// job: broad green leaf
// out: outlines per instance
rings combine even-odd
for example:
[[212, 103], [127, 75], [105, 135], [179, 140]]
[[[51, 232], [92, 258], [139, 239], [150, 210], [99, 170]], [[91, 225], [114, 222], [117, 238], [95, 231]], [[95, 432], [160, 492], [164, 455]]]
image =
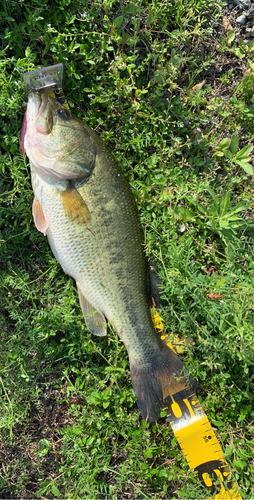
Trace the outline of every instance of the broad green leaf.
[[228, 458], [229, 457], [233, 454], [234, 450], [232, 446], [230, 445], [226, 447], [225, 452], [225, 456], [226, 454]]
[[236, 163], [242, 167], [245, 171], [247, 173], [251, 175], [253, 175], [253, 169], [251, 164], [245, 161], [235, 160], [235, 164]]
[[219, 145], [219, 149], [223, 149], [221, 150], [228, 149], [230, 146], [231, 142], [230, 138], [226, 138], [222, 140], [221, 140]]
[[244, 469], [246, 466], [245, 462], [244, 462], [237, 460], [233, 460], [233, 463], [234, 467], [242, 469]]
[[240, 228], [246, 225], [246, 221], [245, 221], [242, 219], [238, 220], [240, 221], [231, 222], [231, 219], [229, 219], [230, 227], [233, 228]]
[[238, 138], [234, 133], [231, 138], [231, 142], [230, 147], [232, 153], [235, 154], [236, 154], [239, 148], [239, 140]]
[[184, 207], [180, 207], [176, 206], [174, 210], [174, 216], [178, 219], [182, 220], [183, 221], [195, 218], [195, 214], [188, 209], [189, 208]]
[[219, 199], [215, 192], [209, 187], [206, 188], [206, 189], [212, 197], [215, 202], [216, 208], [218, 208], [219, 203]]
[[226, 219], [219, 219], [219, 226], [222, 228], [228, 228], [229, 224], [229, 221]]
[[235, 233], [232, 229], [228, 228], [220, 228], [220, 231], [219, 231], [224, 238], [230, 240], [230, 241], [234, 241], [235, 239], [234, 235]]
[[232, 227], [236, 222], [234, 221], [240, 221], [242, 221], [238, 223], [238, 222], [236, 223], [238, 224], [242, 224], [242, 222], [246, 223], [246, 221], [242, 218], [237, 216], [233, 216], [229, 215], [228, 218], [229, 222], [230, 220], [230, 226], [232, 223]]
[[249, 46], [249, 51], [253, 51], [254, 49], [254, 39]]
[[95, 438], [94, 436], [90, 436], [89, 439], [88, 439], [86, 444], [88, 445], [86, 446], [90, 446], [93, 442]]
[[244, 58], [245, 57], [245, 53], [241, 51], [241, 50], [240, 48], [236, 48], [235, 51], [235, 55], [240, 58]]
[[220, 229], [218, 226], [217, 221], [216, 219], [216, 224], [214, 220], [215, 219], [209, 219], [206, 223], [206, 225], [210, 227], [210, 229], [211, 227], [213, 231], [218, 234], [218, 230]]
[[213, 156], [216, 157], [220, 158], [224, 156], [224, 152], [222, 151], [216, 151]]
[[122, 23], [124, 18], [122, 17], [124, 16], [119, 16], [114, 20], [113, 25], [115, 28], [119, 27]]
[[207, 216], [207, 208], [205, 207], [201, 204], [197, 203], [196, 205], [200, 212]]
[[[254, 63], [251, 61], [250, 60], [248, 64], [250, 69], [254, 70]], [[254, 39], [253, 41], [251, 44], [252, 46], [252, 43], [254, 43]]]
[[77, 435], [82, 434], [83, 431], [77, 427], [73, 427], [73, 433]]
[[217, 207], [214, 205], [210, 205], [207, 210], [209, 216], [214, 216], [218, 217], [219, 216], [218, 207], [217, 205]]
[[249, 162], [251, 158], [247, 155], [241, 154], [239, 156], [237, 155], [233, 158], [233, 162], [234, 161], [238, 160], [245, 161]]
[[46, 455], [47, 454], [49, 450], [51, 445], [49, 441], [45, 439], [41, 439], [39, 443], [39, 445], [38, 456], [42, 457]]
[[[249, 453], [247, 453], [243, 450], [237, 447], [236, 451], [236, 455], [241, 458], [245, 460], [249, 458]], [[245, 418], [248, 413], [248, 409], [245, 408], [242, 413], [245, 413]]]
[[51, 485], [51, 490], [54, 496], [58, 498], [60, 496], [60, 492], [54, 483]]
[[234, 31], [230, 31], [227, 36], [227, 42], [230, 46], [233, 41], [234, 41], [235, 37], [235, 33]]
[[243, 159], [243, 155], [248, 155], [248, 153], [250, 153], [253, 147], [253, 145], [248, 145], [243, 148], [236, 154], [236, 158], [241, 159]]
[[25, 55], [28, 59], [30, 57], [31, 53], [31, 48], [28, 46], [25, 51]]
[[147, 20], [146, 22], [147, 26], [151, 25], [153, 16], [152, 15], [151, 11], [148, 15]]
[[230, 150], [226, 149], [224, 153], [227, 158], [232, 159], [233, 157], [233, 156]]
[[220, 202], [221, 216], [223, 216], [226, 212], [229, 206], [230, 199], [230, 195], [229, 192], [227, 192], [224, 198], [221, 199]]
[[244, 210], [248, 209], [248, 205], [247, 205], [246, 201], [242, 201], [240, 202], [239, 202], [236, 206], [231, 209], [230, 208], [229, 217], [230, 217], [239, 212]]
[[181, 219], [184, 220], [192, 219], [195, 218], [195, 214], [190, 210], [188, 208], [184, 207], [184, 208]]
[[242, 52], [246, 54], [247, 54], [249, 49], [248, 47], [240, 37], [239, 42], [239, 46]]

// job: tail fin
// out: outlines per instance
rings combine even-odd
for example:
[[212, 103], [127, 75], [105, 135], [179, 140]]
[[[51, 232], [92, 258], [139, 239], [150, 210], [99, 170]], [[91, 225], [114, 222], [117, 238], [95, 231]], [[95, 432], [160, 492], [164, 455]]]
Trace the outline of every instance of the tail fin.
[[161, 352], [155, 355], [149, 363], [138, 366], [138, 362], [130, 358], [130, 365], [131, 369], [132, 383], [135, 395], [138, 399], [137, 403], [143, 418], [150, 422], [158, 420], [163, 405], [163, 401], [167, 396], [172, 395], [192, 385], [193, 391], [198, 392], [198, 385], [191, 375], [187, 373], [187, 369], [179, 358], [166, 344], [161, 343]]

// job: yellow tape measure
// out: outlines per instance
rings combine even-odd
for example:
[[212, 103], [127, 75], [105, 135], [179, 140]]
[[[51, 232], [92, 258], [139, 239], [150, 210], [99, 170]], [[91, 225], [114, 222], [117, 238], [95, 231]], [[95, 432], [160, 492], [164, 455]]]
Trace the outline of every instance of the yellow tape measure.
[[56, 99], [57, 103], [58, 102], [68, 109], [70, 109], [67, 101], [63, 91], [64, 90], [60, 89], [58, 90], [53, 90], [49, 92], [46, 92], [48, 95]]
[[[242, 499], [237, 486], [233, 479], [228, 465], [224, 457], [219, 443], [205, 413], [202, 408], [196, 395], [186, 379], [186, 383], [181, 390], [176, 393], [171, 393], [164, 399], [164, 408], [171, 426], [190, 468], [197, 472], [199, 479], [207, 489], [210, 496], [207, 498], [214, 498], [218, 500]], [[152, 317], [155, 326], [161, 333], [161, 340], [162, 338], [173, 351], [174, 349], [167, 336], [163, 334], [163, 325], [158, 314], [155, 309], [151, 309]]]

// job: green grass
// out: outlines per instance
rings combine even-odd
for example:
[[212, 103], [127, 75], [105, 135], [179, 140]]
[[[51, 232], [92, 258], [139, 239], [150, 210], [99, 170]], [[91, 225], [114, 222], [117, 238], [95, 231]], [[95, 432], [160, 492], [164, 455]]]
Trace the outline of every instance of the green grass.
[[[106, 338], [94, 338], [87, 332], [78, 303], [74, 282], [65, 276], [49, 250], [47, 241], [34, 227], [31, 212], [32, 194], [28, 162], [20, 154], [19, 137], [26, 98], [21, 73], [59, 62], [64, 63], [64, 91], [73, 112], [101, 134], [124, 171], [137, 201], [146, 239], [147, 254], [157, 263], [167, 304], [161, 312], [165, 327], [185, 363], [201, 387], [200, 399], [226, 455], [244, 499], [253, 498], [254, 384], [253, 353], [254, 340], [253, 301], [254, 264], [253, 241], [253, 179], [251, 172], [251, 151], [241, 149], [254, 143], [254, 68], [252, 48], [236, 42], [221, 28], [222, 5], [219, 1], [161, 0], [128, 2], [73, 0], [14, 1], [2, 2], [0, 17], [0, 132], [0, 180], [0, 273], [1, 285], [0, 390], [0, 454], [3, 466], [0, 471], [0, 497], [11, 498], [202, 498], [204, 492], [189, 468], [167, 422], [162, 418], [158, 423], [147, 425], [142, 421], [132, 390], [127, 354], [114, 331], [109, 330]], [[226, 56], [231, 64], [217, 74], [220, 58]], [[195, 93], [190, 89], [205, 79], [207, 84]], [[211, 24], [216, 21], [220, 27], [215, 34]], [[250, 72], [243, 77], [246, 66]]]

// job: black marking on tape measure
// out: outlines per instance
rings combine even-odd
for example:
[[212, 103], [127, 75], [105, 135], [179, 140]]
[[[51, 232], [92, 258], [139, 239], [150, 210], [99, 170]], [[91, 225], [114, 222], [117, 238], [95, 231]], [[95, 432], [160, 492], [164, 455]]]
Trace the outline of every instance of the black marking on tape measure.
[[164, 400], [164, 409], [170, 421], [171, 425], [177, 428], [182, 420], [183, 421], [190, 420], [193, 416], [198, 417], [203, 416], [203, 411], [201, 407], [197, 402], [197, 398], [192, 389], [190, 388], [186, 388], [172, 395], [173, 396], [168, 395]]
[[[223, 484], [224, 488], [229, 490], [234, 488], [234, 481], [226, 478], [230, 475], [230, 469], [226, 462], [219, 460], [212, 460], [203, 463], [195, 467], [194, 471], [196, 471], [199, 479], [203, 484], [210, 492], [212, 494], [219, 493]], [[209, 478], [212, 484], [208, 485], [206, 477], [209, 474]]]
[[55, 96], [55, 100], [61, 104], [63, 105], [66, 104], [66, 98], [62, 89], [58, 89], [60, 90], [54, 90]]

